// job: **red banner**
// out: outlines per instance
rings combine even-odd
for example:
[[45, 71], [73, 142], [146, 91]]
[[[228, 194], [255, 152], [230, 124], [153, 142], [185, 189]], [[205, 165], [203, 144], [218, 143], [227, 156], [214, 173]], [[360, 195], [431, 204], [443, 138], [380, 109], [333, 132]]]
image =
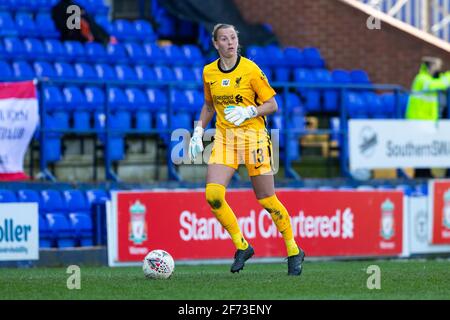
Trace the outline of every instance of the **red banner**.
[[[313, 191], [278, 190], [277, 195], [289, 212], [295, 237], [298, 243], [306, 252], [308, 256], [394, 256], [402, 254], [403, 206], [403, 193], [395, 191]], [[228, 235], [211, 212], [203, 191], [191, 191], [139, 192], [118, 192], [116, 204], [117, 210], [118, 262], [141, 261], [148, 250], [163, 249], [171, 253], [175, 259], [209, 259], [232, 258], [235, 249]], [[236, 214], [242, 231], [255, 250], [255, 257], [286, 257], [284, 242], [271, 219], [270, 214], [262, 208], [256, 199], [252, 190], [228, 190], [227, 201]]]
[[430, 192], [432, 212], [432, 235], [431, 244], [450, 244], [450, 180], [435, 180], [430, 182], [431, 184]]

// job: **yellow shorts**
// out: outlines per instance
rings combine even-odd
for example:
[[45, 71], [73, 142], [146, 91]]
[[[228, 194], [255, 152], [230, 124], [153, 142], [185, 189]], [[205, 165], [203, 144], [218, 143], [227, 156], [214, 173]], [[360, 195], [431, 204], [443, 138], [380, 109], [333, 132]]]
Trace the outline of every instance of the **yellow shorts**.
[[272, 166], [272, 146], [270, 138], [266, 131], [264, 134], [257, 137], [252, 136], [241, 143], [235, 141], [237, 139], [224, 139], [216, 134], [213, 147], [211, 151], [211, 155], [208, 164], [222, 164], [238, 170], [239, 164], [244, 164], [248, 171], [249, 176], [256, 176], [271, 173], [273, 173]]

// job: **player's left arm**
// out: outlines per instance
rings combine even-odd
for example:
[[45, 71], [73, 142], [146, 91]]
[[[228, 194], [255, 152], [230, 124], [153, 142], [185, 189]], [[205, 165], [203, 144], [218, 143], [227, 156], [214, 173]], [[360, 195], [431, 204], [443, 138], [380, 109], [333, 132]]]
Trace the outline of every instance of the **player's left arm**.
[[256, 107], [257, 112], [257, 116], [264, 116], [272, 114], [278, 111], [278, 105], [276, 100], [274, 96], [269, 99], [270, 100], [265, 101], [262, 105]]

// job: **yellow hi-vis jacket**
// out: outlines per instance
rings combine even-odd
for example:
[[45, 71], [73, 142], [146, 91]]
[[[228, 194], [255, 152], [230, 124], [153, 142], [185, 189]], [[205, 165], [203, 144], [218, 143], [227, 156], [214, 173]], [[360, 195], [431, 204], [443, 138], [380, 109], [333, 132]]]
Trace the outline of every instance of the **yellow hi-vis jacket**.
[[442, 75], [438, 78], [433, 78], [431, 74], [429, 73], [425, 64], [422, 64], [419, 73], [415, 78], [412, 85], [412, 93], [410, 94], [406, 111], [406, 119], [425, 120], [438, 120], [439, 116], [439, 107], [438, 92], [421, 92], [419, 91], [438, 90], [444, 90], [448, 88], [450, 84], [450, 73], [448, 72]]

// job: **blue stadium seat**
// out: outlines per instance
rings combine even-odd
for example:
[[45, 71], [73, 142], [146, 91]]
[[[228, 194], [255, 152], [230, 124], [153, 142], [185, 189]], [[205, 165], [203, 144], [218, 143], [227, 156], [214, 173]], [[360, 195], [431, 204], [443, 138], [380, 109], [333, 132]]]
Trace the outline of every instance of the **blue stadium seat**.
[[91, 216], [85, 213], [70, 213], [69, 218], [74, 231], [75, 238], [78, 246], [84, 247], [93, 245], [93, 226]]
[[143, 48], [147, 63], [153, 65], [161, 65], [166, 63], [165, 53], [163, 51], [160, 46], [153, 42], [146, 42], [144, 43], [143, 44]]
[[133, 106], [133, 111], [135, 112], [134, 117], [135, 117], [136, 129], [147, 132], [152, 128], [152, 114], [149, 106], [149, 102], [146, 95], [140, 89], [134, 88], [129, 88], [125, 90], [125, 92], [128, 98], [129, 103]]
[[385, 93], [380, 96], [381, 101], [383, 105], [384, 114], [385, 114], [387, 118], [392, 118], [396, 117], [396, 109], [395, 98], [394, 94], [390, 93]]
[[43, 61], [37, 61], [33, 63], [33, 65], [36, 76], [42, 78], [56, 78], [56, 72], [52, 65], [47, 62]]
[[188, 103], [189, 108], [189, 112], [194, 114], [198, 114], [198, 112], [200, 112], [202, 107], [204, 103], [204, 95], [202, 91], [198, 90], [185, 90], [184, 93], [186, 95]]
[[110, 87], [108, 90], [108, 98], [109, 106], [111, 111], [123, 110], [127, 110], [131, 107], [125, 94], [122, 89], [115, 87]]
[[166, 66], [157, 66], [153, 68], [156, 74], [158, 82], [159, 81], [175, 81], [175, 79], [176, 79], [172, 69]]
[[351, 76], [350, 78], [350, 74], [348, 71], [339, 69], [337, 69], [332, 71], [332, 78], [334, 83], [339, 84], [348, 84], [352, 83]]
[[184, 91], [176, 89], [172, 89], [170, 93], [171, 103], [173, 112], [174, 111], [178, 111], [176, 112], [185, 111], [183, 112], [189, 111], [189, 102], [188, 98], [184, 92]]
[[205, 58], [204, 58], [202, 53], [198, 46], [187, 44], [181, 46], [181, 49], [184, 55], [185, 59], [190, 65], [195, 66], [202, 67], [205, 63]]
[[148, 21], [142, 20], [137, 20], [133, 22], [134, 30], [134, 34], [137, 39], [141, 41], [155, 41], [157, 40], [157, 36], [154, 31], [152, 26]]
[[11, 12], [0, 12], [0, 35], [1, 37], [10, 36], [17, 36], [18, 34], [17, 27], [10, 13]]
[[31, 13], [19, 12], [15, 14], [15, 17], [16, 27], [18, 31], [19, 36], [24, 37], [32, 37], [39, 36], [39, 29], [37, 29]]
[[101, 44], [97, 42], [89, 42], [85, 44], [85, 53], [87, 61], [91, 62], [92, 63], [103, 63], [108, 61], [107, 53], [104, 46]]
[[178, 45], [173, 44], [171, 45], [166, 45], [161, 47], [162, 50], [165, 55], [165, 63], [166, 63], [171, 66], [177, 66], [189, 64], [185, 57], [183, 53]]
[[124, 91], [128, 100], [129, 108], [129, 109], [133, 111], [140, 110], [149, 110], [149, 103], [147, 98], [145, 94], [142, 90], [135, 88], [128, 88]]
[[39, 247], [42, 248], [51, 248], [52, 246], [52, 235], [49, 228], [47, 220], [41, 215], [39, 215]]
[[42, 212], [45, 213], [52, 213], [65, 214], [67, 210], [67, 206], [65, 201], [61, 194], [58, 190], [47, 189], [45, 190], [41, 190], [40, 193], [42, 208]]
[[27, 56], [23, 42], [18, 38], [11, 37], [7, 37], [3, 39], [4, 43], [4, 49], [5, 55], [8, 59], [12, 59], [16, 60], [25, 59]]
[[269, 81], [270, 83], [273, 79], [273, 73], [271, 68], [267, 67], [262, 67], [261, 70], [265, 75]]
[[49, 86], [47, 85], [43, 87], [43, 99], [45, 106], [45, 110], [48, 112], [52, 112], [56, 110], [64, 110], [65, 108], [65, 102], [62, 93], [58, 87], [54, 86]]
[[310, 68], [323, 68], [325, 65], [324, 61], [322, 58], [318, 49], [313, 47], [308, 47], [303, 49], [303, 55], [305, 66], [305, 67]]
[[[296, 89], [301, 95], [305, 102], [304, 104], [308, 112], [317, 112], [321, 110], [320, 91], [309, 88], [300, 87]], [[313, 70], [301, 68], [294, 69], [294, 81], [303, 84], [313, 84], [317, 82]]]
[[59, 35], [59, 31], [56, 28], [50, 13], [44, 12], [40, 12], [36, 14], [35, 20], [36, 30], [39, 30], [38, 36], [42, 37], [43, 39], [52, 38], [58, 38], [60, 34]]
[[63, 45], [59, 40], [53, 39], [47, 39], [43, 41], [43, 43], [46, 54], [50, 60], [57, 61], [66, 61], [69, 59], [68, 58], [65, 47]]
[[155, 71], [151, 68], [145, 65], [136, 65], [134, 69], [136, 73], [138, 79], [144, 81], [156, 81], [157, 79], [157, 77]]
[[68, 79], [74, 79], [76, 76], [76, 74], [72, 64], [71, 64], [64, 62], [55, 62], [54, 64], [54, 68], [56, 72], [56, 74], [58, 78], [67, 80]]
[[139, 39], [138, 35], [136, 34], [136, 30], [133, 24], [129, 21], [122, 19], [118, 19], [113, 21], [114, 30], [113, 34], [120, 40], [135, 41]]
[[198, 83], [202, 83], [203, 79], [203, 68], [197, 67], [193, 67], [192, 69], [194, 73], [195, 77], [195, 79]]
[[160, 89], [151, 88], [147, 88], [149, 89], [146, 89], [146, 94], [148, 99], [150, 111], [162, 111], [166, 110], [168, 101], [168, 96], [167, 92]]
[[344, 101], [345, 107], [347, 110], [348, 114], [350, 118], [360, 118], [364, 119], [369, 117], [368, 109], [366, 108], [362, 95], [358, 93], [354, 92], [346, 92], [345, 94]]
[[136, 72], [130, 67], [126, 65], [116, 65], [114, 69], [115, 69], [117, 79], [124, 81], [137, 81], [138, 79]]
[[93, 67], [89, 64], [85, 63], [76, 63], [75, 65], [74, 63], [74, 68], [76, 77], [81, 80], [97, 80], [98, 78], [96, 72]]
[[192, 82], [196, 81], [196, 77], [192, 69], [191, 69], [187, 67], [175, 67], [174, 69], [173, 67], [174, 74], [177, 81], [192, 81]]
[[124, 45], [130, 61], [131, 62], [135, 64], [142, 63], [146, 63], [147, 59], [145, 52], [143, 48], [140, 44], [131, 42], [129, 43], [125, 43]]
[[38, 203], [39, 209], [39, 213], [41, 210], [41, 200], [37, 191], [30, 189], [22, 189], [17, 191], [17, 198], [19, 202], [31, 202]]
[[96, 64], [95, 67], [98, 79], [107, 81], [110, 80], [117, 80], [116, 74], [115, 73], [111, 66], [107, 64]]
[[51, 233], [54, 244], [59, 248], [75, 247], [76, 243], [75, 236], [75, 231], [71, 224], [66, 216], [62, 214], [52, 213], [46, 213], [45, 216], [47, 220], [50, 233]]
[[81, 42], [75, 41], [65, 41], [63, 44], [65, 48], [68, 59], [73, 62], [79, 62], [84, 61], [87, 59], [85, 51], [85, 48]]
[[89, 110], [94, 111], [103, 111], [106, 99], [105, 101], [105, 95], [103, 90], [98, 87], [92, 86], [87, 86], [84, 90], [85, 95], [86, 99], [86, 102], [89, 108]]
[[267, 64], [269, 67], [278, 68], [286, 68], [286, 62], [284, 56], [283, 50], [278, 46], [274, 45], [270, 45], [264, 48], [266, 57], [270, 57], [267, 60]]
[[82, 92], [78, 87], [72, 85], [67, 87], [63, 88], [63, 92], [65, 99], [65, 105], [67, 109], [73, 112], [73, 128], [79, 131], [90, 130], [90, 119], [89, 106], [85, 99], [85, 96]]
[[95, 15], [107, 15], [109, 11], [109, 7], [105, 4], [104, 0], [89, 0], [89, 1], [91, 5], [90, 12]]
[[379, 96], [373, 92], [362, 92], [361, 95], [363, 100], [369, 116], [373, 118], [383, 119], [387, 116], [385, 113], [383, 102]]
[[254, 45], [249, 45], [246, 51], [246, 57], [251, 60], [255, 62], [258, 66], [262, 68], [266, 66], [269, 66], [269, 61], [271, 57], [266, 54], [266, 52], [265, 48], [260, 46]]
[[13, 191], [4, 189], [1, 189], [0, 192], [0, 203], [6, 203], [17, 202], [17, 200], [16, 196]]
[[[322, 104], [323, 110], [329, 112], [336, 112], [338, 109], [338, 91], [331, 89], [321, 89]], [[317, 83], [324, 84], [332, 84], [333, 80], [331, 74], [328, 70], [324, 69], [313, 69], [314, 76]]]
[[106, 49], [107, 53], [107, 58], [109, 62], [114, 64], [121, 63], [126, 63], [128, 62], [128, 58], [126, 50], [123, 44], [119, 43], [115, 43], [117, 44], [108, 44]]
[[350, 73], [351, 82], [353, 83], [360, 84], [371, 84], [371, 82], [369, 79], [367, 72], [363, 70], [351, 70]]
[[0, 61], [0, 78], [4, 79], [8, 79], [13, 78], [13, 71], [11, 67], [8, 63], [4, 61]]
[[109, 196], [107, 192], [105, 190], [101, 189], [90, 189], [92, 190], [87, 190], [86, 193], [87, 200], [90, 208], [92, 208], [92, 205], [97, 204], [104, 203], [109, 200]]
[[32, 79], [35, 77], [35, 73], [33, 69], [27, 62], [23, 61], [16, 61], [12, 63], [12, 67], [15, 79]]
[[30, 38], [25, 38], [23, 41], [25, 51], [27, 60], [50, 60], [49, 56], [46, 52], [43, 44], [40, 39]]
[[303, 55], [301, 49], [300, 49], [296, 47], [286, 47], [284, 50], [284, 57], [286, 65], [286, 66], [294, 68], [302, 67], [306, 67], [305, 66]]
[[72, 190], [64, 190], [62, 193], [67, 205], [68, 212], [73, 213], [81, 213], [90, 214], [90, 207], [88, 202], [83, 191], [75, 189], [70, 189]]

